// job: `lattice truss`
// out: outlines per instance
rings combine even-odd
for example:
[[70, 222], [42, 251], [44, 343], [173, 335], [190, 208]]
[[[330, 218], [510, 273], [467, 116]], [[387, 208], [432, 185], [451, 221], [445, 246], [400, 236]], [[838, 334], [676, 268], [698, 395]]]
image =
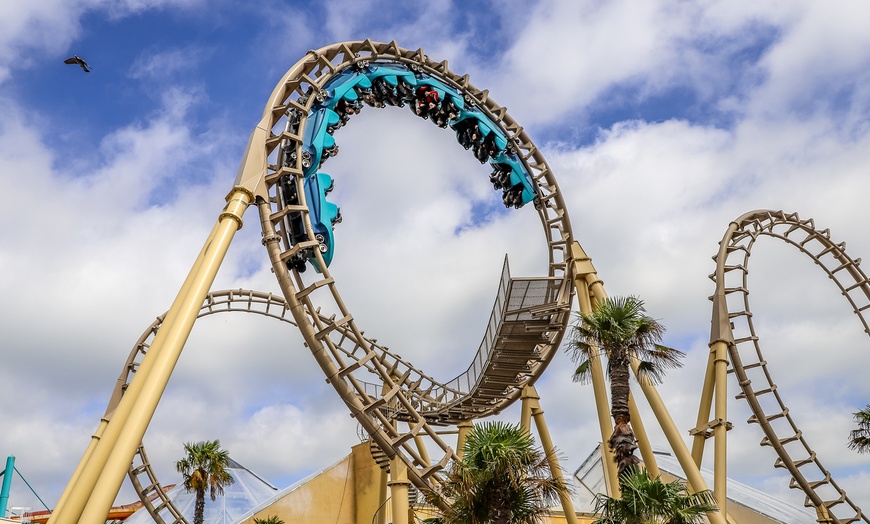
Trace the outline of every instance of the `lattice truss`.
[[760, 425], [764, 435], [760, 445], [773, 447], [778, 456], [774, 466], [788, 470], [791, 476], [790, 487], [806, 492], [805, 506], [824, 509], [821, 522], [841, 523], [870, 522], [837, 484], [822, 464], [794, 420], [775, 383], [763, 354], [750, 307], [748, 286], [749, 260], [752, 248], [758, 239], [766, 236], [784, 241], [809, 257], [824, 271], [849, 303], [868, 336], [870, 332], [864, 313], [870, 308], [870, 282], [859, 266], [861, 259], [851, 259], [845, 250], [845, 244], [832, 240], [828, 229], [816, 230], [813, 219], [801, 220], [797, 213], [790, 214], [779, 211], [756, 211], [739, 218], [731, 227], [722, 242], [727, 245], [722, 256], [715, 257], [722, 281], [717, 282], [716, 273], [710, 276], [717, 285], [716, 299], [721, 315], [726, 314], [731, 326], [732, 339], [729, 343], [730, 372], [736, 376], [741, 391], [737, 398], [747, 400], [753, 414], [747, 422]]

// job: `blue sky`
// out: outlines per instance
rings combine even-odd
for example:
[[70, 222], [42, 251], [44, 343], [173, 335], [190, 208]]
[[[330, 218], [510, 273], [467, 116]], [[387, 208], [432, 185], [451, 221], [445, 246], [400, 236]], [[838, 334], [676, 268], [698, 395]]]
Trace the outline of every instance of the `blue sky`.
[[[680, 428], [694, 426], [709, 332], [712, 256], [729, 222], [752, 208], [798, 210], [847, 244], [853, 258], [870, 251], [866, 233], [870, 154], [870, 10], [863, 1], [787, 2], [572, 1], [437, 3], [364, 1], [250, 3], [202, 0], [48, 1], [0, 5], [0, 175], [11, 198], [0, 212], [5, 229], [0, 247], [0, 290], [6, 298], [0, 368], [1, 406], [0, 452], [17, 455], [19, 469], [47, 502], [56, 500], [96, 426], [130, 347], [155, 316], [167, 309], [229, 192], [244, 146], [276, 81], [310, 49], [354, 39], [390, 40], [443, 61], [506, 107], [542, 150], [566, 196], [576, 237], [592, 257], [611, 294], [638, 294], [669, 328], [668, 342], [689, 353], [685, 366], [661, 387]], [[464, 369], [481, 336], [505, 252], [516, 276], [541, 276], [545, 253], [538, 218], [530, 208], [504, 214], [482, 168], [449, 134], [415, 119], [407, 110], [367, 108], [336, 134], [342, 153], [328, 164], [344, 219], [337, 229], [333, 272], [359, 325], [423, 369], [446, 379]], [[220, 438], [237, 460], [281, 487], [336, 460], [356, 442], [355, 426], [294, 333], [260, 319], [210, 318], [197, 325], [145, 440], [163, 482], [176, 482], [172, 466], [184, 441]], [[771, 247], [753, 258], [752, 299], [776, 364], [778, 385], [822, 458], [850, 494], [870, 508], [870, 458], [844, 448], [853, 412], [870, 401], [870, 387], [861, 372], [869, 343], [835, 288], [796, 253]], [[590, 392], [561, 372], [571, 365], [562, 354], [538, 384], [552, 433], [573, 471], [599, 441]], [[747, 408], [733, 401], [730, 475], [799, 504], [756, 429], [745, 424]], [[252, 214], [231, 248], [214, 288], [276, 289]], [[12, 504], [39, 506], [21, 484], [15, 484]], [[62, 62], [75, 53], [93, 65], [90, 74]], [[118, 502], [135, 497], [125, 485]]]

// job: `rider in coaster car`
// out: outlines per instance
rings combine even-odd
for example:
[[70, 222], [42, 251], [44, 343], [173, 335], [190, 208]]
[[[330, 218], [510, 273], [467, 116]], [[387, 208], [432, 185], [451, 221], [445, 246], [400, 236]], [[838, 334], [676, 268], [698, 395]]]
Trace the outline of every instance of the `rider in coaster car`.
[[404, 104], [400, 95], [398, 94], [397, 87], [392, 85], [381, 77], [375, 81], [382, 86], [382, 101], [390, 105], [403, 108]]
[[523, 205], [522, 197], [523, 183], [519, 183], [505, 190], [503, 194], [503, 203], [508, 209], [512, 206], [518, 209]]
[[486, 163], [488, 156], [486, 149], [483, 144], [478, 142], [474, 144], [473, 148], [473, 152], [476, 159], [482, 164]]
[[416, 96], [415, 113], [419, 116], [425, 119], [431, 115], [434, 108], [437, 111], [439, 96], [436, 90], [428, 86], [420, 86], [416, 92]]
[[372, 107], [382, 108], [385, 105], [377, 99], [373, 93], [371, 89], [360, 89], [359, 92], [361, 100], [368, 105]]
[[373, 83], [373, 92], [377, 100], [385, 104], [396, 105], [394, 102], [397, 97], [394, 88], [383, 79], [383, 77], [379, 77]]
[[349, 101], [346, 99], [342, 99], [336, 104], [335, 109], [341, 118], [346, 115], [348, 116], [359, 113], [360, 108], [361, 110], [361, 105], [359, 101]]
[[446, 114], [448, 120], [454, 120], [458, 115], [459, 111], [458, 109], [450, 97], [446, 97], [443, 101], [441, 107], [442, 111]]
[[495, 159], [500, 151], [496, 143], [495, 138], [495, 133], [491, 132], [491, 133], [487, 135], [483, 141], [481, 149], [484, 149], [484, 154], [491, 158]]
[[363, 106], [360, 100], [349, 102], [343, 99], [337, 104], [336, 108], [339, 110], [339, 122], [335, 127], [336, 129], [346, 125], [352, 115], [359, 114]]
[[439, 105], [436, 103], [429, 103], [427, 108], [428, 116], [432, 119], [434, 123], [440, 127], [446, 127], [446, 120], [444, 126], [438, 123], [439, 116], [441, 112]]
[[328, 148], [324, 148], [323, 153], [321, 157], [320, 163], [321, 167], [327, 158], [336, 156], [339, 152], [339, 145], [335, 144]]
[[409, 103], [415, 100], [414, 91], [413, 87], [404, 79], [400, 79], [396, 88], [397, 94], [400, 98], [403, 104], [399, 104], [399, 107], [403, 107], [404, 103]]
[[457, 139], [460, 144], [466, 150], [470, 148], [479, 141], [479, 128], [475, 119], [469, 118], [458, 123], [455, 127], [457, 134]]
[[511, 166], [504, 164], [495, 164], [490, 175], [490, 180], [495, 190], [506, 188], [509, 182], [511, 170]]

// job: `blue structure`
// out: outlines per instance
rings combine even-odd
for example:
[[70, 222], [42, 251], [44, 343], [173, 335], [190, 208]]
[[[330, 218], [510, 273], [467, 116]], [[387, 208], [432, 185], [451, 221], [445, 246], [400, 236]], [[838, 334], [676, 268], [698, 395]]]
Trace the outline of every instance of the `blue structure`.
[[[308, 238], [300, 212], [290, 213], [285, 219], [285, 230], [292, 245], [315, 240], [327, 267], [332, 261], [334, 249], [333, 226], [342, 220], [338, 206], [326, 200], [326, 195], [332, 188], [332, 177], [318, 171], [326, 159], [339, 153], [332, 134], [366, 105], [377, 107], [409, 105], [416, 115], [432, 121], [440, 127], [453, 130], [460, 145], [471, 151], [482, 164], [489, 163], [491, 169], [490, 180], [495, 190], [501, 190], [505, 207], [519, 208], [536, 199], [537, 193], [532, 177], [498, 125], [479, 109], [467, 103], [460, 90], [429, 74], [413, 71], [399, 62], [364, 62], [343, 70], [330, 79], [316, 97], [307, 116], [301, 145], [291, 141], [285, 148], [282, 163], [295, 166], [297, 145], [301, 151], [305, 201], [315, 235], [314, 239]], [[292, 176], [286, 176], [279, 184], [279, 195], [282, 205], [300, 205], [296, 183]], [[304, 271], [308, 261], [317, 271], [322, 272], [312, 248], [301, 251], [286, 263], [298, 271]], [[301, 114], [291, 112], [288, 129], [297, 133]]]
[[3, 476], [2, 488], [0, 488], [0, 518], [5, 518], [11, 487], [12, 476], [14, 469], [15, 456], [8, 456]]

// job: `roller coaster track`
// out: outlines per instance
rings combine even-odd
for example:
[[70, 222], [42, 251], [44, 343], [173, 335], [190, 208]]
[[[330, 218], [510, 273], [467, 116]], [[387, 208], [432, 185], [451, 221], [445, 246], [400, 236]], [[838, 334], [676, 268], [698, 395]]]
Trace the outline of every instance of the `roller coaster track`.
[[[276, 87], [248, 146], [243, 163], [262, 161], [263, 180], [253, 192], [260, 216], [263, 240], [286, 302], [277, 303], [273, 296], [251, 292], [210, 293], [200, 314], [204, 315], [246, 304], [243, 309], [294, 323], [329, 381], [376, 446], [390, 459], [398, 456], [408, 467], [408, 479], [419, 489], [427, 490], [440, 481], [440, 472], [456, 454], [432, 428], [496, 414], [520, 398], [523, 388], [533, 384], [550, 362], [564, 335], [574, 291], [570, 276], [571, 227], [561, 192], [541, 153], [523, 130], [486, 90], [477, 89], [468, 79], [450, 71], [446, 61], [434, 62], [421, 51], [402, 50], [396, 43], [375, 43], [370, 40], [337, 44], [310, 52], [292, 67]], [[329, 96], [325, 86], [339, 74], [362, 69], [374, 63], [407, 69], [421, 78], [431, 78], [460, 94], [465, 107], [485, 116], [485, 123], [508, 139], [504, 149], [533, 184], [535, 207], [541, 221], [548, 250], [547, 277], [511, 279], [506, 259], [495, 303], [479, 349], [465, 372], [449, 381], [439, 382], [364, 334], [346, 307], [315, 240], [294, 243], [286, 217], [300, 214], [309, 240], [315, 237], [305, 193], [299, 190], [299, 201], [289, 204], [279, 193], [279, 183], [292, 177], [298, 189], [303, 187], [305, 166], [300, 149], [313, 105]], [[143, 502], [158, 523], [162, 511], [179, 523], [184, 520], [163, 493], [141, 446], [128, 473]], [[163, 319], [159, 317], [138, 341], [120, 378], [108, 412], [113, 410]], [[319, 271], [314, 281], [305, 283], [297, 264], [287, 263], [308, 248]], [[432, 462], [418, 446], [423, 436], [440, 449], [441, 457]], [[290, 162], [282, 152], [296, 145], [295, 162]], [[407, 430], [399, 429], [399, 421], [407, 423]]]
[[[441, 471], [456, 455], [434, 428], [497, 414], [520, 398], [523, 388], [534, 384], [552, 359], [564, 335], [573, 295], [571, 254], [572, 234], [564, 199], [544, 158], [520, 125], [484, 91], [449, 69], [446, 61], [435, 62], [421, 51], [368, 40], [336, 44], [312, 51], [290, 68], [275, 88], [248, 145], [235, 186], [250, 189], [259, 214], [263, 241], [283, 296], [243, 290], [209, 293], [198, 316], [237, 310], [267, 316], [296, 326], [325, 376], [370, 438], [373, 451], [382, 456], [384, 466], [397, 457], [408, 467], [408, 480], [421, 491], [436, 489], [443, 480]], [[308, 169], [301, 150], [312, 109], [329, 97], [330, 82], [340, 75], [365, 69], [372, 64], [403, 68], [423, 78], [431, 78], [461, 94], [464, 104], [480, 114], [508, 140], [502, 152], [515, 158], [533, 184], [535, 208], [541, 221], [548, 250], [547, 276], [532, 278], [511, 278], [506, 259], [494, 306], [481, 343], [467, 370], [447, 382], [435, 379], [363, 333], [343, 301], [315, 236], [315, 221], [303, 190], [294, 202], [282, 197], [281, 185], [291, 181], [301, 189]], [[806, 492], [806, 505], [818, 508], [821, 522], [839, 523], [870, 522], [831, 478], [795, 423], [773, 382], [753, 325], [748, 296], [748, 256], [758, 236], [776, 237], [798, 248], [827, 272], [851, 305], [869, 335], [863, 312], [870, 309], [870, 281], [845, 251], [845, 245], [833, 243], [827, 230], [817, 232], [812, 221], [781, 212], [759, 211], [742, 216], [732, 224], [722, 242], [714, 279], [714, 338], [728, 342], [731, 368], [753, 413], [748, 422], [759, 424], [765, 436], [760, 444], [772, 447], [779, 456], [774, 465], [791, 473], [790, 486]], [[165, 494], [152, 469], [143, 445], [138, 448], [128, 474], [142, 501], [156, 522], [186, 522]], [[163, 322], [162, 315], [138, 339], [120, 376], [105, 416], [109, 419]], [[290, 215], [301, 219], [307, 239], [290, 230]], [[302, 275], [299, 255], [303, 253], [318, 271]], [[433, 461], [420, 446], [423, 438], [440, 452]], [[251, 164], [261, 175], [252, 183], [248, 177]]]
[[[446, 406], [445, 413], [455, 413], [457, 409], [474, 413], [481, 412], [472, 399], [488, 398], [490, 388], [480, 387], [485, 367], [476, 362], [488, 363], [495, 376], [503, 375], [505, 369], [509, 369], [510, 359], [496, 358], [491, 353], [494, 346], [486, 343], [492, 339], [507, 305], [503, 299], [507, 295], [506, 285], [511, 283], [505, 266], [497, 300], [486, 335], [469, 370], [451, 381], [448, 385], [437, 383], [372, 339], [365, 338], [365, 343], [377, 354], [376, 359], [389, 365], [390, 369], [401, 369], [418, 387], [407, 393], [415, 405]], [[210, 292], [202, 305], [198, 318], [224, 312], [240, 312], [256, 314], [275, 319], [296, 326], [286, 301], [281, 297], [268, 293], [240, 289]], [[145, 508], [159, 524], [167, 522], [182, 523], [187, 522], [165, 493], [150, 464], [144, 445], [140, 445], [136, 452], [128, 475]], [[123, 368], [106, 411], [106, 418], [110, 417], [148, 350], [154, 337], [161, 326], [165, 315], [161, 315], [146, 329], [134, 345]], [[352, 340], [354, 335], [346, 325], [334, 327], [338, 337], [343, 340]], [[382, 385], [359, 381], [373, 399], [381, 389]], [[474, 395], [459, 393], [459, 388], [468, 381], [479, 383], [477, 388], [465, 386], [468, 391], [475, 391]], [[527, 378], [521, 369], [510, 378], [519, 382], [513, 386], [518, 388]], [[334, 325], [334, 319], [320, 314], [319, 321], [327, 325]], [[345, 358], [353, 359], [354, 355], [338, 343], [337, 348], [344, 353]], [[522, 285], [532, 286], [543, 280], [519, 280]], [[402, 413], [393, 405], [393, 415], [400, 420]], [[361, 365], [371, 373], [374, 369], [369, 362]], [[513, 316], [531, 315], [527, 312], [518, 311]], [[374, 452], [384, 454], [375, 444]], [[357, 349], [360, 345], [354, 342], [353, 347]]]
[[[272, 294], [246, 290], [230, 290], [209, 293], [200, 310], [198, 318], [225, 312], [243, 312], [257, 314], [295, 325], [288, 313], [287, 303], [281, 298]], [[166, 494], [151, 466], [144, 445], [140, 445], [134, 456], [128, 475], [144, 506], [157, 524], [164, 524], [168, 521], [179, 524], [188, 523]], [[138, 369], [164, 319], [165, 314], [158, 317], [143, 333], [133, 346], [116, 384], [115, 390], [106, 411], [107, 420], [116, 408], [124, 392]]]
[[805, 506], [825, 509], [820, 512], [820, 522], [841, 523], [870, 522], [837, 484], [812, 449], [786, 406], [774, 381], [762, 352], [749, 303], [748, 279], [749, 273], [748, 264], [752, 247], [761, 236], [780, 239], [808, 256], [823, 270], [839, 289], [857, 316], [867, 335], [870, 331], [864, 312], [870, 310], [870, 282], [859, 266], [861, 259], [852, 259], [846, 254], [845, 243], [837, 243], [831, 239], [829, 230], [816, 230], [813, 220], [802, 220], [795, 214], [764, 210], [747, 213], [731, 224], [720, 245], [719, 255], [715, 257], [718, 269], [711, 277], [717, 285], [714, 297], [713, 338], [723, 340], [729, 345], [730, 370], [736, 375], [741, 391], [737, 398], [746, 399], [753, 414], [747, 422], [760, 425], [764, 435], [760, 445], [772, 447], [778, 456], [774, 466], [788, 471], [791, 476], [790, 487], [806, 493]]
[[[391, 458], [398, 456], [408, 467], [408, 479], [423, 491], [442, 480], [440, 472], [456, 454], [438, 435], [432, 426], [496, 414], [519, 398], [523, 386], [533, 384], [555, 354], [564, 333], [573, 293], [568, 265], [572, 236], [567, 211], [556, 181], [537, 147], [511, 116], [489, 96], [488, 91], [476, 88], [468, 79], [449, 70], [447, 62], [434, 62], [420, 49], [413, 51], [401, 48], [395, 43], [376, 43], [369, 40], [337, 44], [312, 51], [288, 70], [273, 92], [260, 123], [252, 135], [242, 166], [264, 158], [266, 194], [256, 194], [264, 242], [280, 287], [306, 343], [331, 384], [372, 440]], [[314, 241], [291, 244], [284, 218], [290, 213], [301, 213], [309, 238], [314, 238], [313, 224], [301, 191], [299, 205], [282, 205], [275, 186], [283, 177], [294, 177], [297, 187], [303, 187], [303, 155], [296, 155], [295, 163], [282, 162], [279, 145], [301, 144], [310, 111], [316, 102], [328, 96], [325, 87], [333, 77], [348, 68], [373, 63], [397, 64], [435, 79], [463, 94], [464, 101], [484, 114], [506, 137], [535, 184], [537, 208], [549, 250], [548, 275], [539, 280], [537, 303], [514, 306], [511, 302], [532, 295], [521, 291], [525, 283], [507, 278], [502, 307], [496, 302], [498, 329], [488, 330], [490, 351], [479, 352], [466, 374], [444, 384], [418, 373], [402, 361], [388, 362], [362, 335]], [[287, 262], [302, 249], [312, 248], [321, 272], [307, 284], [295, 267], [289, 270]], [[439, 448], [441, 456], [432, 462], [425, 460], [416, 446], [417, 437], [426, 437]], [[357, 373], [364, 365], [379, 385], [376, 392], [366, 385]], [[408, 431], [399, 430], [395, 420], [407, 421]], [[302, 116], [298, 123], [288, 121], [288, 112]], [[335, 312], [326, 322], [320, 314], [320, 310]]]
[[[262, 237], [283, 296], [243, 290], [208, 293], [198, 316], [237, 311], [264, 315], [295, 326], [330, 383], [371, 440], [372, 450], [382, 456], [384, 466], [397, 457], [407, 466], [409, 481], [420, 490], [436, 489], [443, 479], [441, 471], [456, 455], [434, 429], [499, 413], [518, 399], [524, 387], [533, 385], [552, 359], [564, 335], [573, 295], [571, 254], [572, 234], [564, 199], [546, 161], [520, 125], [483, 90], [476, 88], [468, 79], [449, 70], [447, 61], [435, 62], [421, 51], [368, 40], [336, 44], [312, 51], [290, 68], [275, 88], [248, 145], [235, 186], [250, 190], [259, 213]], [[342, 74], [364, 69], [372, 63], [397, 67], [437, 81], [461, 94], [465, 105], [486, 116], [487, 123], [508, 139], [503, 151], [515, 158], [533, 184], [535, 208], [542, 223], [548, 254], [547, 275], [535, 278], [511, 278], [506, 259], [494, 306], [480, 346], [466, 371], [451, 380], [440, 382], [363, 333], [342, 299], [316, 238], [312, 213], [302, 190], [294, 202], [282, 197], [280, 186], [291, 179], [297, 188], [303, 187], [306, 169], [301, 149], [312, 108], [329, 97], [330, 82]], [[820, 522], [841, 523], [870, 522], [835, 483], [794, 422], [771, 377], [752, 322], [747, 285], [749, 252], [759, 236], [778, 237], [811, 257], [838, 286], [870, 335], [863, 312], [870, 309], [870, 284], [858, 264], [845, 253], [845, 244], [834, 244], [827, 230], [816, 232], [813, 222], [780, 212], [762, 211], [746, 214], [732, 224], [722, 242], [714, 279], [714, 337], [729, 343], [730, 366], [753, 413], [749, 422], [759, 424], [765, 435], [761, 445], [773, 447], [779, 456], [774, 466], [792, 474], [791, 487], [801, 489], [807, 494], [806, 505], [820, 508]], [[186, 523], [166, 495], [152, 469], [143, 445], [138, 448], [128, 474], [142, 501], [156, 522]], [[164, 320], [160, 316], [147, 328], [135, 345], [120, 376], [105, 416], [109, 420]], [[300, 218], [308, 239], [299, 240], [298, 232], [288, 231], [290, 215]], [[298, 255], [304, 251], [317, 271], [304, 276]], [[420, 445], [424, 437], [440, 451], [432, 461]], [[252, 183], [248, 177], [251, 164], [261, 175]], [[295, 147], [295, 156], [284, 153]]]

